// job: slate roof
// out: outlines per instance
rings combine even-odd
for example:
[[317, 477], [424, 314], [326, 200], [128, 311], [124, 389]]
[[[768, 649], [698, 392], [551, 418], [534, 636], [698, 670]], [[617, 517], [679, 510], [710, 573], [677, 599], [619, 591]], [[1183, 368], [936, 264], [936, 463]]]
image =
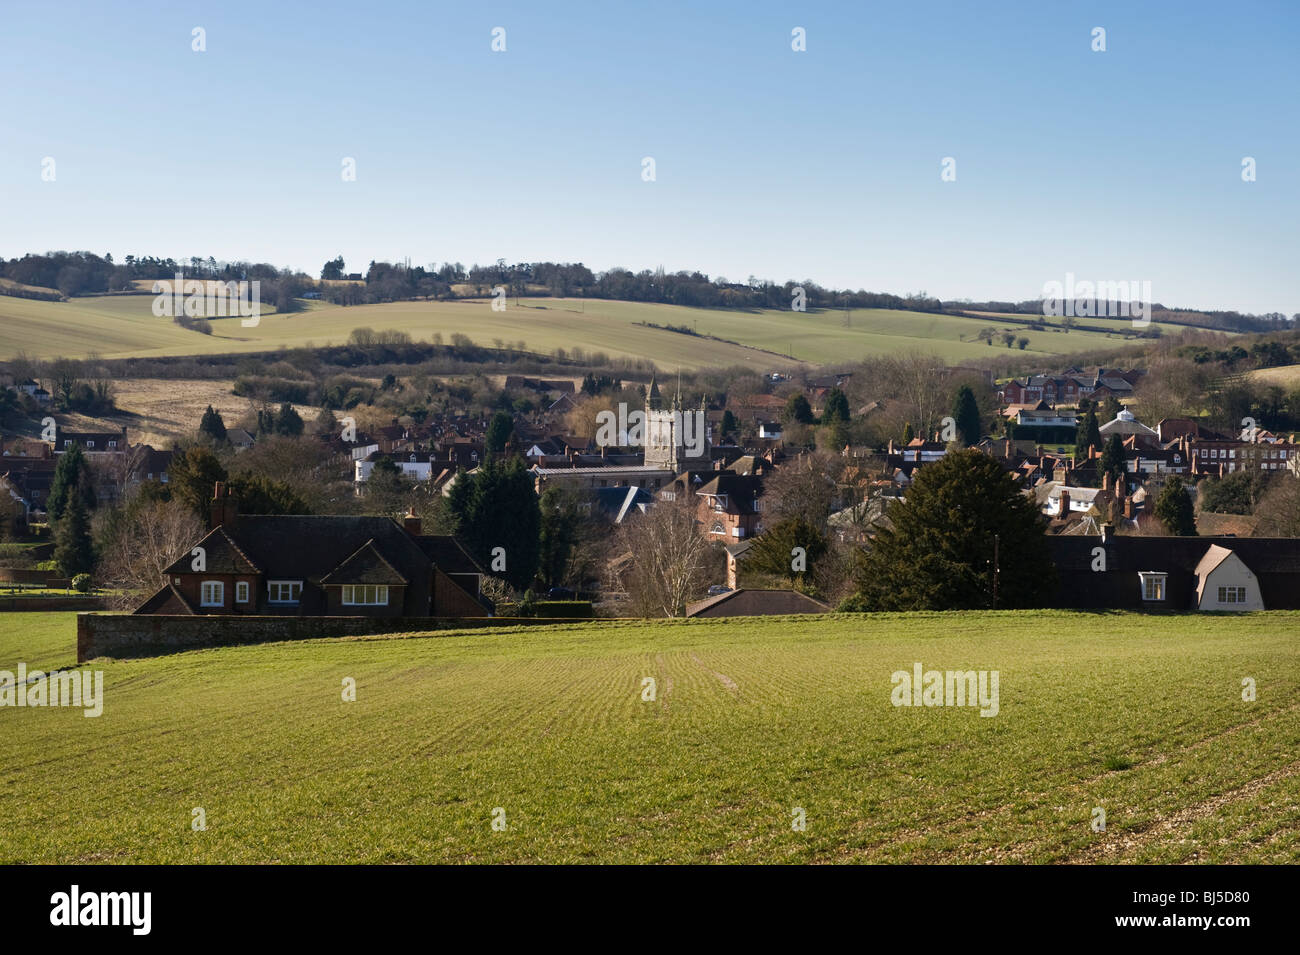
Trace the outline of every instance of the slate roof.
[[371, 539], [328, 574], [320, 580], [322, 585], [345, 584], [369, 584], [396, 586], [408, 584], [408, 580], [394, 569], [383, 557], [376, 548], [375, 541]]
[[483, 570], [457, 540], [450, 536], [422, 536], [415, 539], [418, 546], [439, 570], [451, 575], [464, 574], [484, 574]]
[[755, 590], [740, 588], [690, 604], [686, 609], [686, 617], [707, 616], [756, 616], [819, 613], [828, 613], [831, 607], [804, 594], [790, 590]]
[[[224, 527], [218, 527], [211, 531], [194, 546], [204, 548], [205, 572], [211, 574], [261, 574], [261, 568], [239, 546], [226, 531]], [[194, 572], [192, 548], [165, 569], [164, 574], [168, 576]]]

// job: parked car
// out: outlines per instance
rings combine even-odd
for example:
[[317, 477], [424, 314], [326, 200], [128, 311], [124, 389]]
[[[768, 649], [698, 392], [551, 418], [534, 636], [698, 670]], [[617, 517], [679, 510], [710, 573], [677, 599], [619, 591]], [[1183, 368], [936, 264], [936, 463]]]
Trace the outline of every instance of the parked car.
[[575, 591], [561, 587], [554, 587], [547, 591], [547, 599], [554, 600], [572, 600], [576, 598]]
[[709, 587], [707, 592], [708, 596], [715, 596], [730, 592], [733, 589], [724, 585], [713, 585]]

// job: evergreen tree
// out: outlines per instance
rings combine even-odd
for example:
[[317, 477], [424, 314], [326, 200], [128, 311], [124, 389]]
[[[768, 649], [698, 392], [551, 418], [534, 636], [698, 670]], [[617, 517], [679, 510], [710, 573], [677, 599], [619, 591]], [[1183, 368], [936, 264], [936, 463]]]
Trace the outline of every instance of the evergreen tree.
[[80, 446], [75, 444], [60, 456], [54, 471], [46, 508], [48, 517], [51, 523], [56, 523], [63, 515], [73, 489], [78, 489], [85, 507], [92, 508], [96, 505], [93, 476], [88, 462]]
[[734, 415], [730, 410], [725, 410], [723, 416], [721, 424], [722, 437], [735, 432], [739, 428]]
[[801, 393], [794, 393], [788, 399], [784, 411], [784, 417], [787, 422], [791, 421], [803, 424], [810, 424], [814, 421], [811, 407], [805, 395]]
[[227, 440], [227, 430], [222, 417], [210, 404], [203, 414], [199, 428], [200, 433], [205, 435], [215, 442], [222, 443]]
[[1189, 493], [1183, 484], [1181, 478], [1176, 475], [1170, 477], [1157, 499], [1155, 506], [1155, 514], [1170, 534], [1177, 536], [1197, 536], [1194, 506]]
[[815, 590], [811, 579], [815, 566], [830, 550], [830, 541], [821, 529], [799, 514], [781, 520], [760, 535], [746, 555], [744, 571], [784, 578], [797, 589], [804, 592]]
[[981, 430], [980, 414], [974, 393], [969, 386], [962, 385], [958, 390], [955, 397], [952, 415], [955, 421], [958, 440], [966, 447], [973, 447], [979, 442]]
[[514, 419], [508, 412], [499, 411], [494, 414], [489, 423], [485, 436], [485, 450], [491, 454], [499, 454], [503, 452], [514, 431]]
[[87, 508], [79, 488], [74, 485], [69, 491], [64, 511], [55, 528], [54, 559], [62, 575], [70, 578], [78, 574], [91, 572], [94, 568], [94, 552], [90, 529], [90, 522]]
[[902, 439], [902, 443], [906, 446], [914, 439], [915, 435], [911, 422], [906, 422], [903, 432]]
[[209, 448], [194, 446], [177, 453], [170, 464], [168, 487], [173, 498], [186, 504], [203, 520], [207, 521], [209, 504], [212, 499], [215, 482], [227, 480], [227, 471]]
[[1079, 422], [1076, 433], [1076, 454], [1081, 459], [1086, 459], [1090, 449], [1101, 449], [1103, 445], [1099, 429], [1099, 425], [1095, 409], [1090, 406]]
[[491, 457], [474, 472], [460, 474], [453, 485], [448, 500], [449, 509], [456, 523], [456, 532], [470, 553], [488, 573], [500, 576], [518, 590], [531, 586], [538, 567], [541, 514], [532, 476], [519, 456], [504, 462], [498, 457]]
[[577, 542], [582, 517], [578, 507], [577, 497], [553, 486], [543, 493], [540, 500], [539, 551], [538, 578], [543, 586], [549, 588], [560, 586], [564, 583], [569, 564], [569, 559]]
[[997, 555], [997, 608], [1041, 607], [1055, 589], [1055, 574], [1040, 515], [1032, 499], [1026, 497], [997, 461], [974, 448], [947, 453], [943, 459], [918, 470], [904, 502], [893, 504], [887, 514], [891, 527], [881, 530], [861, 559], [856, 577], [857, 591], [841, 609], [905, 611], [989, 608], [994, 606], [995, 546]]
[[839, 388], [833, 388], [828, 394], [823, 408], [822, 423], [828, 425], [837, 421], [847, 423], [850, 418], [850, 412], [847, 397]]
[[304, 429], [304, 423], [301, 417], [289, 402], [284, 402], [275, 416], [274, 432], [279, 435], [294, 437], [302, 434]]
[[1117, 434], [1112, 434], [1104, 445], [1099, 463], [1100, 475], [1110, 475], [1112, 486], [1120, 487], [1120, 482], [1125, 480], [1126, 472], [1125, 451], [1121, 437]]

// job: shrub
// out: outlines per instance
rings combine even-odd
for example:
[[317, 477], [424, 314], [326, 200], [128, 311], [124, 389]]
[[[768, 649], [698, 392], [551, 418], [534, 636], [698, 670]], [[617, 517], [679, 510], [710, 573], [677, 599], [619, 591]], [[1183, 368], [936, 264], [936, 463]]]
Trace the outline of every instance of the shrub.
[[71, 581], [71, 588], [79, 593], [85, 594], [90, 592], [91, 588], [91, 578], [89, 574], [81, 573], [74, 576]]
[[544, 600], [534, 602], [532, 616], [543, 618], [572, 618], [591, 619], [595, 616], [592, 602], [579, 600]]

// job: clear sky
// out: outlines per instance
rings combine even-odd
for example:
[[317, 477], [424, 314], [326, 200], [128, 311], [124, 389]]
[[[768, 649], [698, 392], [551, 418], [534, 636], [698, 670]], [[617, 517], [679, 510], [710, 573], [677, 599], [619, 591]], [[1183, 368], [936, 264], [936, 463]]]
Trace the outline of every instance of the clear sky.
[[[77, 2], [0, 0], [0, 256], [60, 249], [266, 261], [315, 273], [338, 253], [357, 271], [372, 259], [581, 261], [592, 267], [695, 269], [729, 278], [812, 279], [828, 286], [979, 299], [1034, 299], [1048, 280], [1151, 281], [1153, 299], [1167, 305], [1300, 312], [1300, 2], [1070, 2], [618, 3], [258, 2]], [[943, 157], [956, 159], [956, 181], [940, 181]], [[1242, 181], [1242, 157], [1256, 159], [1257, 181]], [[492, 28], [504, 27], [506, 51], [492, 52]], [[1093, 52], [1093, 27], [1106, 29], [1106, 52]], [[806, 30], [806, 52], [791, 50], [793, 28]], [[343, 157], [356, 159], [356, 181], [342, 180]], [[193, 28], [206, 30], [206, 52], [193, 52]], [[654, 157], [656, 181], [642, 180], [642, 158]], [[44, 158], [54, 158], [54, 182], [41, 179]]]

